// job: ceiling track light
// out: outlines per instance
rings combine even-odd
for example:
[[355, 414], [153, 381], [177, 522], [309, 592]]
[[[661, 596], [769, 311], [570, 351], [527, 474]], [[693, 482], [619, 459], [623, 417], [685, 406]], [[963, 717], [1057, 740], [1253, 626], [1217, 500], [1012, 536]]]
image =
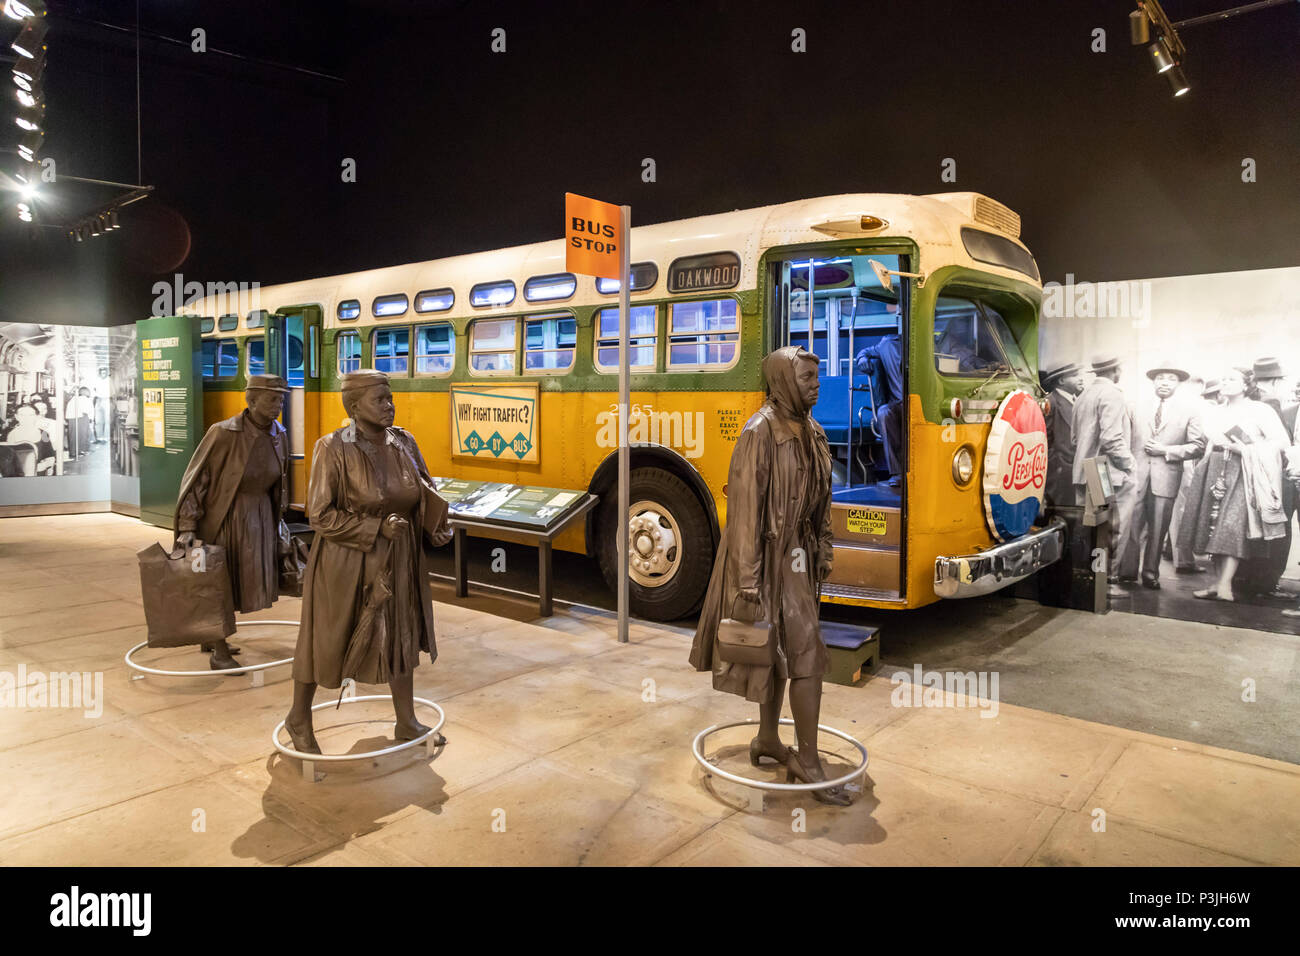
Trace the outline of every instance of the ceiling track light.
[[20, 20], [32, 17], [38, 17], [46, 15], [46, 5], [44, 0], [5, 0], [4, 7], [4, 14], [12, 19]]
[[30, 59], [36, 58], [43, 48], [43, 41], [48, 29], [48, 22], [43, 18], [36, 18], [27, 21], [15, 40], [11, 43], [11, 48], [21, 56]]
[[41, 131], [42, 116], [43, 110], [34, 108], [22, 108], [15, 118], [15, 122], [18, 126], [27, 131]]
[[1145, 11], [1141, 9], [1137, 9], [1130, 12], [1129, 16], [1130, 24], [1130, 37], [1132, 45], [1146, 45], [1150, 39], [1150, 21]]
[[1169, 80], [1175, 97], [1179, 97], [1185, 95], [1191, 89], [1180, 66], [1175, 65], [1170, 70], [1165, 73]]
[[1160, 37], [1146, 48], [1151, 55], [1158, 74], [1163, 74], [1177, 66], [1164, 38]]
[[20, 140], [18, 147], [19, 155], [27, 162], [34, 162], [36, 154], [40, 151], [44, 137], [44, 133], [38, 130], [26, 132]]
[[19, 60], [12, 70], [12, 77], [14, 82], [19, 88], [29, 91], [34, 91], [34, 87], [41, 81], [46, 63], [46, 58], [43, 54], [31, 60]]

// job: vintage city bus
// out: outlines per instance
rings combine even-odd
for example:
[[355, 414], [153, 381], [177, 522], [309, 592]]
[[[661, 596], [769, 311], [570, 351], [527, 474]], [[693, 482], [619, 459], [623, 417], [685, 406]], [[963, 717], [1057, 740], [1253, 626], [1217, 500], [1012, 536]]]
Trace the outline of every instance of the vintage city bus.
[[[1046, 402], [1036, 376], [1041, 283], [1035, 261], [1019, 239], [1019, 217], [1004, 206], [974, 192], [922, 196], [858, 194], [831, 196], [633, 228], [630, 327], [632, 506], [628, 515], [632, 611], [642, 617], [669, 621], [690, 614], [701, 602], [726, 516], [728, 465], [739, 431], [764, 399], [761, 359], [781, 344], [802, 344], [820, 357], [823, 377], [815, 411], [834, 452], [833, 519], [836, 557], [823, 600], [879, 608], [909, 608], [1000, 588], [1057, 559], [1064, 543], [1060, 524], [1041, 521], [1021, 533], [1000, 533], [991, 515], [985, 460], [994, 419], [1013, 392], [1037, 409]], [[247, 374], [278, 370], [292, 385], [284, 416], [292, 442], [292, 502], [302, 508], [314, 441], [345, 419], [338, 382], [348, 370], [373, 366], [390, 374], [399, 424], [415, 434], [433, 475], [593, 492], [602, 503], [555, 545], [594, 556], [609, 581], [615, 572], [619, 282], [566, 273], [562, 239], [547, 242], [262, 288], [256, 311], [220, 314], [212, 300], [196, 300], [184, 311], [202, 317], [206, 422], [238, 413]], [[457, 391], [533, 402], [528, 432], [467, 435], [452, 418]], [[891, 395], [884, 360], [858, 355], [892, 336], [903, 395]], [[897, 477], [887, 472], [885, 405], [892, 400], [903, 451]], [[1017, 485], [1032, 496], [1042, 481], [1031, 469]]]

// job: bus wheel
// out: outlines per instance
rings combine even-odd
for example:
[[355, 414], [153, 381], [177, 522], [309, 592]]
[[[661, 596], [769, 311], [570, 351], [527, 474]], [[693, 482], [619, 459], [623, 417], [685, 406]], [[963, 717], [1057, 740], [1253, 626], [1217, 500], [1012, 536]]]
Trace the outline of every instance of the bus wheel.
[[[681, 479], [664, 469], [639, 467], [630, 474], [629, 543], [629, 584], [630, 610], [633, 615], [656, 621], [674, 621], [694, 612], [702, 601], [712, 569], [714, 558], [709, 518], [697, 497]], [[606, 492], [600, 506], [598, 557], [603, 577], [613, 591], [617, 588], [617, 486]]]

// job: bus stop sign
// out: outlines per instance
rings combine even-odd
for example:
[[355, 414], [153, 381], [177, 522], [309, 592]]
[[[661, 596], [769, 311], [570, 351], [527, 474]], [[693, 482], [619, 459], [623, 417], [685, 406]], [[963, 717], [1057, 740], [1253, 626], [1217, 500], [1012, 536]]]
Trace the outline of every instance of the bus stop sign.
[[621, 225], [622, 219], [620, 206], [570, 193], [565, 193], [565, 224], [566, 269], [571, 272], [611, 279], [621, 279], [621, 245], [623, 238]]
[[984, 459], [983, 495], [987, 522], [994, 537], [1001, 543], [1011, 540], [1029, 532], [1042, 507], [1047, 464], [1046, 423], [1038, 403], [1028, 391], [1016, 390], [1003, 400], [993, 420]]

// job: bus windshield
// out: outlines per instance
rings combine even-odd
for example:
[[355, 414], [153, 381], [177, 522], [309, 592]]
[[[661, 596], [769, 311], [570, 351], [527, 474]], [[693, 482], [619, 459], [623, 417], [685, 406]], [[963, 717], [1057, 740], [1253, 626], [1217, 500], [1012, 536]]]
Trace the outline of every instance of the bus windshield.
[[942, 374], [960, 376], [985, 376], [998, 372], [1014, 372], [1018, 377], [1032, 379], [1032, 374], [1020, 348], [1002, 315], [987, 303], [964, 297], [940, 296], [936, 306], [934, 333], [935, 368]]

